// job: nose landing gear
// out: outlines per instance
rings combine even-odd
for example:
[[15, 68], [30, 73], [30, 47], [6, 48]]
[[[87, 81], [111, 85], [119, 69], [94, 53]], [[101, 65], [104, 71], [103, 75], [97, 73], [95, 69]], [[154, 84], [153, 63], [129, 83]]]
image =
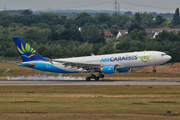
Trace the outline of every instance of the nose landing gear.
[[153, 66], [153, 68], [152, 72], [155, 73], [156, 73], [156, 69], [154, 68], [157, 66]]

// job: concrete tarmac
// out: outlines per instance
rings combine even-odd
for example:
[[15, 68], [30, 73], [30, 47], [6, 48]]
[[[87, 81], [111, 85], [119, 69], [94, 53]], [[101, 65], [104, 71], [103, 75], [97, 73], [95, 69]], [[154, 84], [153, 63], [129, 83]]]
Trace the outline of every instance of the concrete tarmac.
[[43, 81], [34, 81], [20, 80], [22, 81], [16, 80], [0, 80], [0, 86], [62, 86], [79, 85], [180, 85], [180, 80], [103, 80], [97, 81], [91, 80], [93, 81], [73, 80], [66, 80], [52, 81], [54, 80], [47, 81], [49, 80]]

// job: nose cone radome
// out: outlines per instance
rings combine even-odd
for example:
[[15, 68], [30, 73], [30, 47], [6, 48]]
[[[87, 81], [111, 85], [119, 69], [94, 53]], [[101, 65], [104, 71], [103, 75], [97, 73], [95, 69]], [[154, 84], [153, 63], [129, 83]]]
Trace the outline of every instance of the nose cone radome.
[[171, 60], [172, 57], [169, 55], [167, 55], [167, 61]]
[[170, 55], [166, 55], [164, 58], [164, 62], [168, 62], [172, 57]]

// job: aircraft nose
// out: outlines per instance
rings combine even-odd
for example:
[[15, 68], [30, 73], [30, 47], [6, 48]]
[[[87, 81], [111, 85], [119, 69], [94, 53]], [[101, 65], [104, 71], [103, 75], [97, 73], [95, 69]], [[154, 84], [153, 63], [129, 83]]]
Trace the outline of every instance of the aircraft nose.
[[167, 55], [168, 62], [172, 57], [170, 55]]

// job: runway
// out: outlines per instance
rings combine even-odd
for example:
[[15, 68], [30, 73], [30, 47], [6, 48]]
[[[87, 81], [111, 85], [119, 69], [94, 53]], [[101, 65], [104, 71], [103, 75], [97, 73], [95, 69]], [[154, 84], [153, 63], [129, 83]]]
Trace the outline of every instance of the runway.
[[16, 80], [0, 80], [0, 86], [62, 86], [85, 85], [97, 85], [95, 86], [104, 85], [120, 85], [124, 86], [125, 85], [180, 85], [180, 80], [103, 80], [97, 81], [91, 80], [93, 81], [73, 80], [66, 80], [52, 81], [54, 80], [47, 81], [49, 80], [43, 81], [34, 81], [20, 80], [22, 81]]

